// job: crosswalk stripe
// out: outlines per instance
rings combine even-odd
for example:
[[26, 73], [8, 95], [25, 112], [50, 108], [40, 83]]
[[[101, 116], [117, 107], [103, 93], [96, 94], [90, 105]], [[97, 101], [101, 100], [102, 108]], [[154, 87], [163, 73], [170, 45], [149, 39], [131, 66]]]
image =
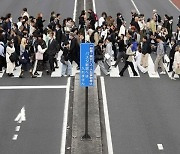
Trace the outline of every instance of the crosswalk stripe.
[[[168, 54], [165, 54], [164, 59], [165, 61], [164, 66], [167, 73], [170, 79], [172, 75], [172, 72], [168, 72], [169, 70], [169, 64], [170, 60], [168, 56], [166, 55]], [[179, 77], [176, 73], [174, 76], [175, 78], [179, 78]]]
[[2, 73], [0, 73], [0, 78], [2, 78], [5, 72], [5, 70], [2, 70]]
[[97, 66], [94, 72], [95, 72], [97, 76], [101, 76], [101, 72], [100, 67], [98, 64]]
[[[120, 77], [119, 73], [119, 69], [118, 65], [115, 67], [111, 67], [110, 76], [111, 77]], [[112, 61], [112, 65], [116, 64], [115, 63], [115, 61]]]
[[54, 72], [52, 72], [51, 77], [61, 77], [62, 65], [61, 61], [60, 63], [60, 58], [62, 54], [62, 52], [61, 50], [58, 54], [58, 59], [57, 57], [58, 63], [58, 67], [60, 68], [56, 68]]
[[136, 63], [134, 59], [133, 60], [133, 64], [136, 71], [138, 75], [139, 76], [134, 76], [132, 70], [130, 66], [128, 66], [128, 69], [129, 75], [131, 78], [134, 77], [139, 78], [140, 76], [139, 71], [138, 71]]
[[151, 55], [149, 55], [148, 62], [148, 73], [150, 78], [160, 78], [159, 74], [158, 73], [158, 72], [154, 74], [155, 70], [154, 72], [154, 65]]
[[14, 74], [14, 78], [16, 78], [20, 76], [21, 70], [21, 66], [17, 66], [19, 67], [16, 67], [13, 73]]

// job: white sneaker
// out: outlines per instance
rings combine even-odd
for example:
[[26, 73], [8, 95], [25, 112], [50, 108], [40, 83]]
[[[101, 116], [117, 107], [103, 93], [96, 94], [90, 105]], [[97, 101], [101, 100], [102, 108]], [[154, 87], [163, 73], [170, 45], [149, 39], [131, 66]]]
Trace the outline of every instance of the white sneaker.
[[163, 71], [159, 73], [161, 74], [162, 75], [166, 74], [167, 73]]
[[173, 77], [171, 77], [171, 80], [177, 80]]
[[150, 74], [154, 75], [157, 75], [157, 72], [153, 72]]

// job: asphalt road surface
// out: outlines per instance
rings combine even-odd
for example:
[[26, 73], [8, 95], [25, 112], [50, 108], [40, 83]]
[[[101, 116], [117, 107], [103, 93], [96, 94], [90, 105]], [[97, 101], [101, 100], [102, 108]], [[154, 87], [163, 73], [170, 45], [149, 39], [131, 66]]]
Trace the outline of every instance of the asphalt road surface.
[[[179, 154], [180, 150], [179, 146], [180, 142], [180, 137], [179, 133], [180, 127], [180, 107], [179, 103], [180, 97], [179, 92], [180, 90], [179, 81], [171, 81], [167, 75], [157, 79], [152, 79], [145, 75], [141, 75], [141, 78], [129, 78], [126, 71], [124, 78], [114, 78], [106, 77], [105, 80], [112, 138], [114, 154], [155, 154], [159, 153], [172, 154]], [[0, 90], [0, 154], [58, 154], [60, 150], [65, 97], [65, 89], [28, 89], [24, 90]], [[10, 12], [12, 13], [15, 22], [20, 15], [22, 8], [27, 7], [30, 15], [36, 16], [37, 13], [42, 12], [45, 19], [49, 19], [51, 10], [62, 14], [62, 18], [73, 16], [74, 0], [30, 0], [26, 1], [22, 0], [1, 0], [0, 5], [0, 15], [2, 16]], [[177, 18], [180, 13], [168, 0], [134, 0], [134, 2], [140, 12], [145, 14], [146, 18], [151, 16], [153, 9], [157, 9], [161, 16], [165, 14], [174, 16], [175, 24]], [[104, 11], [115, 17], [117, 12], [121, 12], [128, 24], [131, 18], [130, 10], [135, 9], [131, 0], [98, 0], [96, 3], [96, 9], [99, 16]], [[2, 78], [0, 81], [0, 86], [12, 86], [33, 85], [37, 86], [56, 85], [67, 85], [67, 79], [63, 78], [54, 78], [45, 77], [36, 79], [25, 78], [23, 80], [15, 78]], [[23, 108], [24, 106], [25, 119], [19, 124], [15, 119]], [[157, 147], [158, 143], [164, 147], [162, 151]], [[16, 132], [17, 126], [20, 126], [20, 130]]]
[[[1, 99], [0, 104], [0, 137], [1, 135], [0, 144], [0, 153], [3, 154], [42, 154], [52, 154], [52, 153], [56, 154], [60, 153], [62, 132], [64, 111], [65, 94], [66, 90], [65, 88], [59, 89], [53, 89], [49, 88], [45, 89], [40, 88], [38, 89], [22, 89], [6, 90], [0, 89], [0, 96]], [[40, 81], [36, 81], [29, 79], [25, 79], [23, 82], [19, 80], [4, 81], [3, 83], [7, 83], [6, 86], [7, 87], [14, 85], [22, 85], [32, 85], [38, 86], [47, 85], [55, 86], [60, 85], [67, 85], [67, 79], [56, 79], [54, 78], [52, 82], [50, 79], [45, 79]], [[25, 119], [17, 119], [17, 118], [23, 107], [25, 108], [24, 115]], [[15, 130], [20, 126], [20, 131]], [[1, 87], [6, 85], [1, 83]]]

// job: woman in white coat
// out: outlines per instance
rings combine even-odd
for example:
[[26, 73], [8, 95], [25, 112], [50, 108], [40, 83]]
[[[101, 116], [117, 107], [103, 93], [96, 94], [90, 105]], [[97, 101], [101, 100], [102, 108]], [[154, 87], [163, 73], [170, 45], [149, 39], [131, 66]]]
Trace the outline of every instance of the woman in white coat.
[[7, 68], [6, 72], [8, 75], [9, 76], [14, 76], [13, 73], [15, 66], [15, 62], [11, 62], [9, 58], [12, 53], [15, 52], [15, 49], [12, 41], [10, 41], [9, 40], [8, 45], [6, 49], [6, 58]]
[[175, 53], [173, 67], [172, 77], [171, 78], [172, 80], [176, 80], [174, 77], [175, 73], [176, 74], [180, 75], [180, 45], [179, 45], [177, 46], [176, 46], [175, 50], [176, 52]]

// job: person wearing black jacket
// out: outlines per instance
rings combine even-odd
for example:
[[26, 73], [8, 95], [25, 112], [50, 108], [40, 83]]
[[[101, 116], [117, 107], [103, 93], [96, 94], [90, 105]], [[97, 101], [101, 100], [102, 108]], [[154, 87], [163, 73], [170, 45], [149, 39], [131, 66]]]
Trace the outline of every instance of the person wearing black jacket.
[[96, 21], [94, 12], [90, 9], [88, 10], [89, 16], [90, 17], [86, 20], [89, 20], [90, 24], [92, 29], [95, 30], [95, 25]]
[[71, 32], [70, 31], [69, 38], [71, 40], [70, 47], [70, 59], [71, 65], [74, 60], [76, 62], [78, 66], [77, 68], [79, 71], [80, 67], [80, 48], [77, 38], [75, 38], [75, 34]]
[[63, 53], [61, 57], [62, 69], [61, 75], [62, 77], [66, 75], [69, 76], [73, 75], [72, 74], [72, 66], [70, 60], [70, 55], [69, 57], [70, 53], [70, 49], [69, 51], [70, 47], [70, 46], [69, 42], [65, 42], [64, 44]]
[[[51, 32], [49, 33], [50, 39], [48, 43], [48, 47], [46, 52], [47, 52], [49, 62], [50, 66], [50, 70], [51, 72], [55, 71], [54, 62], [55, 64], [55, 59], [54, 59], [57, 52], [58, 54], [59, 48], [59, 46], [57, 40], [54, 39], [54, 32]], [[49, 71], [46, 72], [49, 73]]]
[[105, 67], [103, 62], [104, 58], [103, 49], [102, 50], [103, 46], [103, 40], [99, 40], [98, 44], [99, 45], [95, 46], [95, 55], [94, 53], [95, 57], [95, 61], [96, 67], [95, 67], [96, 69], [97, 65], [99, 65], [101, 70], [102, 70], [105, 75], [109, 75], [110, 74], [106, 68]]
[[141, 66], [145, 68], [149, 67], [148, 66], [148, 61], [149, 55], [151, 52], [151, 48], [150, 43], [147, 38], [147, 36], [144, 36], [143, 38], [143, 42], [141, 51], [142, 53], [141, 62]]
[[58, 43], [61, 50], [63, 50], [62, 46], [61, 46], [63, 35], [61, 28], [61, 26], [62, 25], [58, 24], [56, 26], [56, 37], [55, 37]]
[[119, 31], [122, 24], [124, 20], [121, 13], [117, 13], [116, 24], [117, 22], [117, 27], [118, 31]]
[[82, 10], [81, 15], [79, 17], [79, 31], [84, 32], [85, 20], [85, 10]]
[[120, 62], [121, 58], [124, 58], [126, 48], [125, 50], [124, 37], [124, 36], [122, 33], [120, 37], [119, 36], [117, 40], [118, 44], [118, 49], [119, 47], [118, 52], [116, 63], [112, 66], [117, 67], [118, 63]]
[[173, 70], [172, 65], [173, 67], [174, 57], [175, 53], [175, 49], [177, 45], [175, 41], [176, 40], [171, 40], [171, 43], [172, 47], [169, 54], [170, 63], [169, 64], [169, 71], [167, 72], [172, 72]]

